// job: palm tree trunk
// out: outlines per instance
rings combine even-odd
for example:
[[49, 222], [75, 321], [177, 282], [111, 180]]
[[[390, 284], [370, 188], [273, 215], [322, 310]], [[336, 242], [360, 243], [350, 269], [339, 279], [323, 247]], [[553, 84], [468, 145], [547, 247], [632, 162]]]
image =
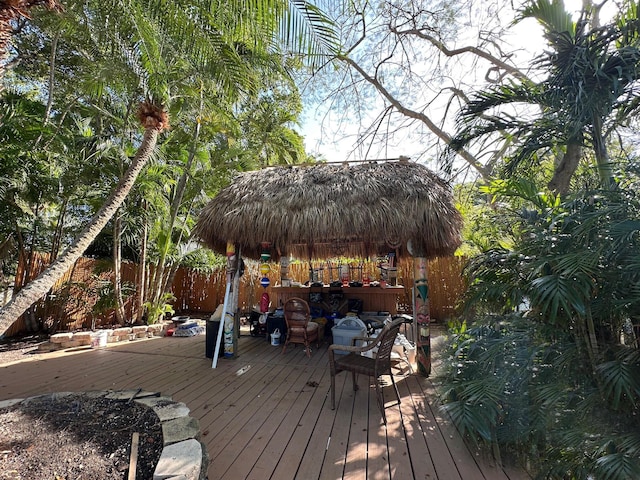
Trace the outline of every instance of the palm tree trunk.
[[159, 130], [156, 125], [150, 125], [145, 128], [143, 140], [131, 164], [115, 189], [91, 221], [82, 231], [71, 246], [52, 264], [33, 281], [18, 292], [7, 305], [0, 309], [0, 332], [6, 331], [17, 318], [28, 308], [46, 293], [55, 283], [76, 261], [84, 252], [112, 217], [124, 200], [133, 186], [138, 175], [147, 162], [156, 146]]
[[582, 149], [582, 138], [568, 140], [565, 153], [555, 169], [553, 177], [547, 187], [553, 192], [561, 196], [566, 195], [569, 191], [571, 179], [577, 168], [581, 157]]
[[148, 221], [146, 213], [147, 209], [147, 202], [143, 198], [143, 208], [145, 212], [143, 216], [143, 226], [141, 242], [141, 249], [136, 281], [137, 286], [136, 291], [136, 306], [135, 319], [137, 324], [141, 324], [144, 311], [144, 302], [146, 301], [147, 269], [147, 254], [148, 232]]
[[114, 286], [115, 308], [115, 314], [116, 322], [120, 325], [125, 325], [125, 311], [122, 290], [122, 275], [121, 271], [122, 255], [121, 243], [122, 239], [122, 221], [121, 212], [117, 212], [114, 220], [113, 237], [113, 261], [114, 277], [113, 282]]
[[594, 119], [592, 128], [592, 132], [595, 155], [598, 171], [603, 189], [610, 189], [615, 185], [612, 166], [608, 154], [606, 143], [603, 134], [603, 122], [601, 117], [594, 115]]

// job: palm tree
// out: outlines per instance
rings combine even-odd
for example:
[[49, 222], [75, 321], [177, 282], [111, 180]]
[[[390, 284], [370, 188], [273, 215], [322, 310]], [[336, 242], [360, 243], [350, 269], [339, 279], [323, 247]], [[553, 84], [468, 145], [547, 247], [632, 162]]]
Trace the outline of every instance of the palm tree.
[[[522, 17], [533, 17], [543, 25], [550, 50], [538, 59], [535, 65], [547, 72], [547, 78], [539, 83], [523, 80], [478, 93], [467, 105], [461, 115], [461, 130], [452, 141], [451, 148], [457, 150], [477, 139], [505, 131], [515, 137], [517, 143], [508, 165], [510, 172], [524, 162], [532, 162], [543, 154], [556, 151], [562, 152], [549, 188], [561, 194], [567, 193], [572, 176], [581, 160], [583, 147], [590, 147], [595, 157], [601, 182], [605, 186], [612, 185], [612, 170], [606, 144], [607, 138], [615, 128], [625, 124], [629, 116], [637, 112], [639, 103], [635, 94], [640, 78], [640, 46], [638, 42], [639, 23], [638, 10], [633, 4], [614, 21], [602, 27], [590, 27], [590, 9], [583, 9], [579, 20], [574, 23], [560, 0], [537, 0], [528, 4], [522, 12]], [[531, 106], [537, 113], [522, 115], [504, 111], [504, 107], [510, 105]]]
[[[95, 34], [111, 46], [110, 54], [120, 53], [133, 70], [139, 73], [139, 79], [146, 93], [146, 98], [139, 108], [138, 116], [145, 131], [137, 152], [127, 171], [105, 203], [68, 249], [46, 270], [35, 280], [24, 288], [0, 311], [0, 331], [4, 330], [31, 305], [45, 294], [82, 254], [114, 214], [127, 196], [138, 175], [153, 153], [160, 133], [169, 126], [166, 104], [171, 101], [169, 84], [171, 79], [179, 74], [180, 80], [203, 75], [216, 80], [217, 90], [210, 93], [232, 98], [243, 92], [251, 91], [251, 68], [243, 57], [252, 57], [267, 49], [275, 49], [284, 45], [306, 49], [312, 64], [316, 64], [321, 53], [333, 53], [335, 49], [334, 35], [326, 18], [316, 7], [304, 0], [293, 0], [290, 4], [279, 1], [265, 0], [257, 3], [240, 1], [227, 3], [224, 10], [212, 11], [210, 2], [126, 2], [123, 6], [116, 2], [97, 2], [90, 5], [93, 15], [82, 15], [81, 10], [86, 7], [85, 2], [69, 2], [68, 9], [79, 7], [77, 19], [94, 22]], [[277, 23], [285, 19], [280, 31]]]

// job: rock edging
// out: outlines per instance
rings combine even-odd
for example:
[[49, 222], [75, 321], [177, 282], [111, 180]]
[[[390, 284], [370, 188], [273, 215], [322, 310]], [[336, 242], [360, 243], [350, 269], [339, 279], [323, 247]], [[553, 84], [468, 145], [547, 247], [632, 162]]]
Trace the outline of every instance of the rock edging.
[[114, 329], [104, 329], [93, 331], [65, 332], [51, 335], [48, 342], [44, 342], [38, 346], [38, 352], [50, 352], [70, 348], [86, 346], [100, 346], [100, 337], [104, 336], [105, 343], [114, 343], [144, 338], [150, 338], [156, 336], [165, 336], [166, 325], [161, 323], [150, 325], [142, 325], [130, 327], [122, 327]]
[[[163, 440], [163, 449], [159, 460], [154, 472], [153, 480], [206, 480], [207, 473], [208, 459], [205, 445], [200, 440], [200, 429], [198, 420], [189, 416], [190, 410], [184, 403], [172, 401], [171, 397], [163, 396], [155, 392], [149, 392], [140, 389], [136, 390], [84, 392], [90, 393], [97, 397], [102, 396], [109, 399], [134, 401], [153, 410], [161, 421]], [[13, 399], [0, 401], [0, 409], [5, 408], [43, 396], [43, 395], [21, 399]], [[62, 395], [70, 395], [79, 392], [58, 392], [47, 395], [58, 398]]]

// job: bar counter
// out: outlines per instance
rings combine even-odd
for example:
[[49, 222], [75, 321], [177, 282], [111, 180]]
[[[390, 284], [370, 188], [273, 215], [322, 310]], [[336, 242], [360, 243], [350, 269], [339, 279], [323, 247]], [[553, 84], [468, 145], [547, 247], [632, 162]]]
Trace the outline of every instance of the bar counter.
[[342, 293], [345, 299], [360, 299], [363, 303], [363, 311], [381, 311], [388, 312], [392, 315], [397, 314], [397, 306], [399, 297], [404, 294], [404, 286], [369, 287], [330, 287], [326, 285], [322, 287], [289, 287], [275, 286], [271, 287], [271, 296], [272, 306], [281, 307], [289, 298], [296, 297], [309, 301], [309, 293], [322, 293], [323, 296], [335, 293]]

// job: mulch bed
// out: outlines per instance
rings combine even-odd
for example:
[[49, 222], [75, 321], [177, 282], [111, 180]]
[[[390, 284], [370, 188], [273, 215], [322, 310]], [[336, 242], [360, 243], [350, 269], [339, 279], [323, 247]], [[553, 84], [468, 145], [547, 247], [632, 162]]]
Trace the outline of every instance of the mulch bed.
[[152, 409], [132, 401], [111, 399], [89, 394], [74, 393], [58, 395], [46, 395], [0, 410], [0, 479], [44, 480], [93, 480], [128, 479], [132, 434], [139, 431], [139, 448], [137, 460], [136, 479], [147, 480], [153, 477], [153, 472], [162, 452], [163, 440], [160, 420]]

